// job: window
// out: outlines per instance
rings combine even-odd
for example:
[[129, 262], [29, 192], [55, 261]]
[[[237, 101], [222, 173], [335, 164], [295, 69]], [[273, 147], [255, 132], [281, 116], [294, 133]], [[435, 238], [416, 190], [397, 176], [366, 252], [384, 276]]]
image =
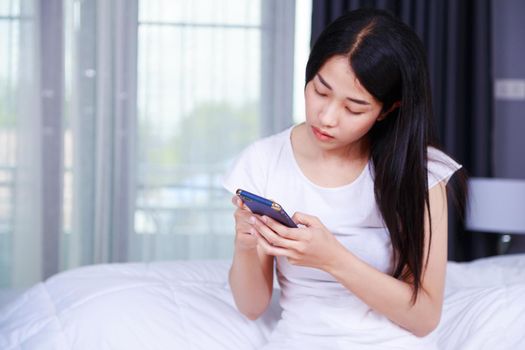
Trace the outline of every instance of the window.
[[[221, 186], [221, 175], [241, 149], [260, 135], [261, 41], [261, 0], [229, 1], [204, 0], [175, 2], [158, 0], [139, 2], [138, 57], [138, 142], [137, 196], [134, 225], [138, 238], [136, 256], [142, 256], [153, 250], [156, 256], [168, 257], [226, 257], [230, 255], [232, 228], [230, 203]], [[155, 234], [155, 250], [149, 242], [151, 234]]]
[[34, 36], [34, 9], [31, 2], [22, 0], [1, 1], [0, 8], [0, 51], [2, 55], [0, 61], [0, 287], [22, 284], [34, 279], [35, 275], [28, 271], [34, 263], [33, 258], [39, 257], [39, 253], [33, 246], [23, 247], [21, 243], [27, 240], [29, 233], [40, 234], [39, 222], [29, 215], [38, 210], [38, 195], [34, 193], [38, 188], [38, 184], [26, 174], [35, 173], [35, 166], [40, 156], [34, 152], [34, 142], [38, 137], [29, 126], [37, 120], [30, 118], [35, 115], [34, 92], [37, 88], [34, 72], [35, 63]]
[[16, 156], [17, 141], [16, 132], [16, 108], [18, 77], [19, 36], [20, 16], [20, 3], [13, 1], [3, 1], [0, 5], [0, 51], [2, 55], [0, 62], [0, 287], [8, 286], [10, 281], [11, 239], [14, 225], [15, 175], [17, 161]]
[[305, 120], [304, 82], [305, 76], [305, 70], [310, 50], [312, 0], [296, 0], [294, 44], [294, 92], [293, 118], [295, 123], [299, 123]]
[[45, 4], [36, 0], [9, 0], [0, 2], [0, 220], [0, 287], [28, 286], [61, 270], [92, 263], [136, 260], [222, 258], [231, 256], [234, 231], [230, 195], [221, 187], [221, 176], [244, 146], [257, 138], [282, 129], [292, 123], [294, 1], [268, 0], [122, 0], [106, 1], [84, 0], [46, 0]]

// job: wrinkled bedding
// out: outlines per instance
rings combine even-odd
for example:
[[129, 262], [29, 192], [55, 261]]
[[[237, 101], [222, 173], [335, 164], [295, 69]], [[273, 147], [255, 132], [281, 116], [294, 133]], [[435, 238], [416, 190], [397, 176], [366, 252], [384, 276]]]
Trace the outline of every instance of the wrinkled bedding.
[[[264, 344], [280, 315], [277, 290], [268, 311], [258, 321], [251, 321], [237, 312], [227, 281], [229, 261], [176, 261], [172, 262], [134, 263], [95, 265], [66, 271], [34, 286], [0, 311], [0, 350], [25, 349], [127, 349], [243, 349], [256, 349]], [[469, 263], [449, 262], [444, 307], [440, 325], [436, 331], [440, 349], [525, 349], [525, 254], [487, 258]]]

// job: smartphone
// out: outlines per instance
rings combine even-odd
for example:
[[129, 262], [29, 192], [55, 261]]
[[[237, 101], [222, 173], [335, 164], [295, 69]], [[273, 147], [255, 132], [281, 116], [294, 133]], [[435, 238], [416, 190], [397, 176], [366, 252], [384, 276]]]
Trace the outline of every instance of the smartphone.
[[260, 215], [265, 215], [272, 218], [286, 226], [292, 228], [296, 228], [298, 227], [295, 223], [291, 218], [279, 204], [273, 201], [259, 196], [244, 190], [239, 189], [235, 192], [242, 200], [247, 207], [254, 213]]

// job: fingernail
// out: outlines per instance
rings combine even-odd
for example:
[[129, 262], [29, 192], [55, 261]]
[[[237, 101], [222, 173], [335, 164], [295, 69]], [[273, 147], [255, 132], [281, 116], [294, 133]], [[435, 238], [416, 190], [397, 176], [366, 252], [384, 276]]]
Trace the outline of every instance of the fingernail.
[[268, 222], [268, 218], [265, 216], [263, 216], [262, 219], [266, 224]]
[[254, 218], [253, 216], [249, 218], [250, 222], [250, 223], [255, 224], [256, 222], [255, 216]]

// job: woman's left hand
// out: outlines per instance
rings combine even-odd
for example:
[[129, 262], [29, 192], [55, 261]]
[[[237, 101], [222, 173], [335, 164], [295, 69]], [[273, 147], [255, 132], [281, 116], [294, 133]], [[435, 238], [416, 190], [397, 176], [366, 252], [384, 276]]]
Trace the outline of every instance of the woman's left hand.
[[260, 218], [256, 218], [256, 226], [261, 236], [258, 242], [266, 254], [277, 256], [285, 256], [291, 264], [296, 265], [318, 268], [326, 271], [334, 259], [335, 255], [339, 253], [344, 247], [326, 227], [322, 223], [317, 217], [301, 213], [295, 213], [292, 218], [295, 223], [302, 226], [298, 228], [289, 228], [266, 216]]

